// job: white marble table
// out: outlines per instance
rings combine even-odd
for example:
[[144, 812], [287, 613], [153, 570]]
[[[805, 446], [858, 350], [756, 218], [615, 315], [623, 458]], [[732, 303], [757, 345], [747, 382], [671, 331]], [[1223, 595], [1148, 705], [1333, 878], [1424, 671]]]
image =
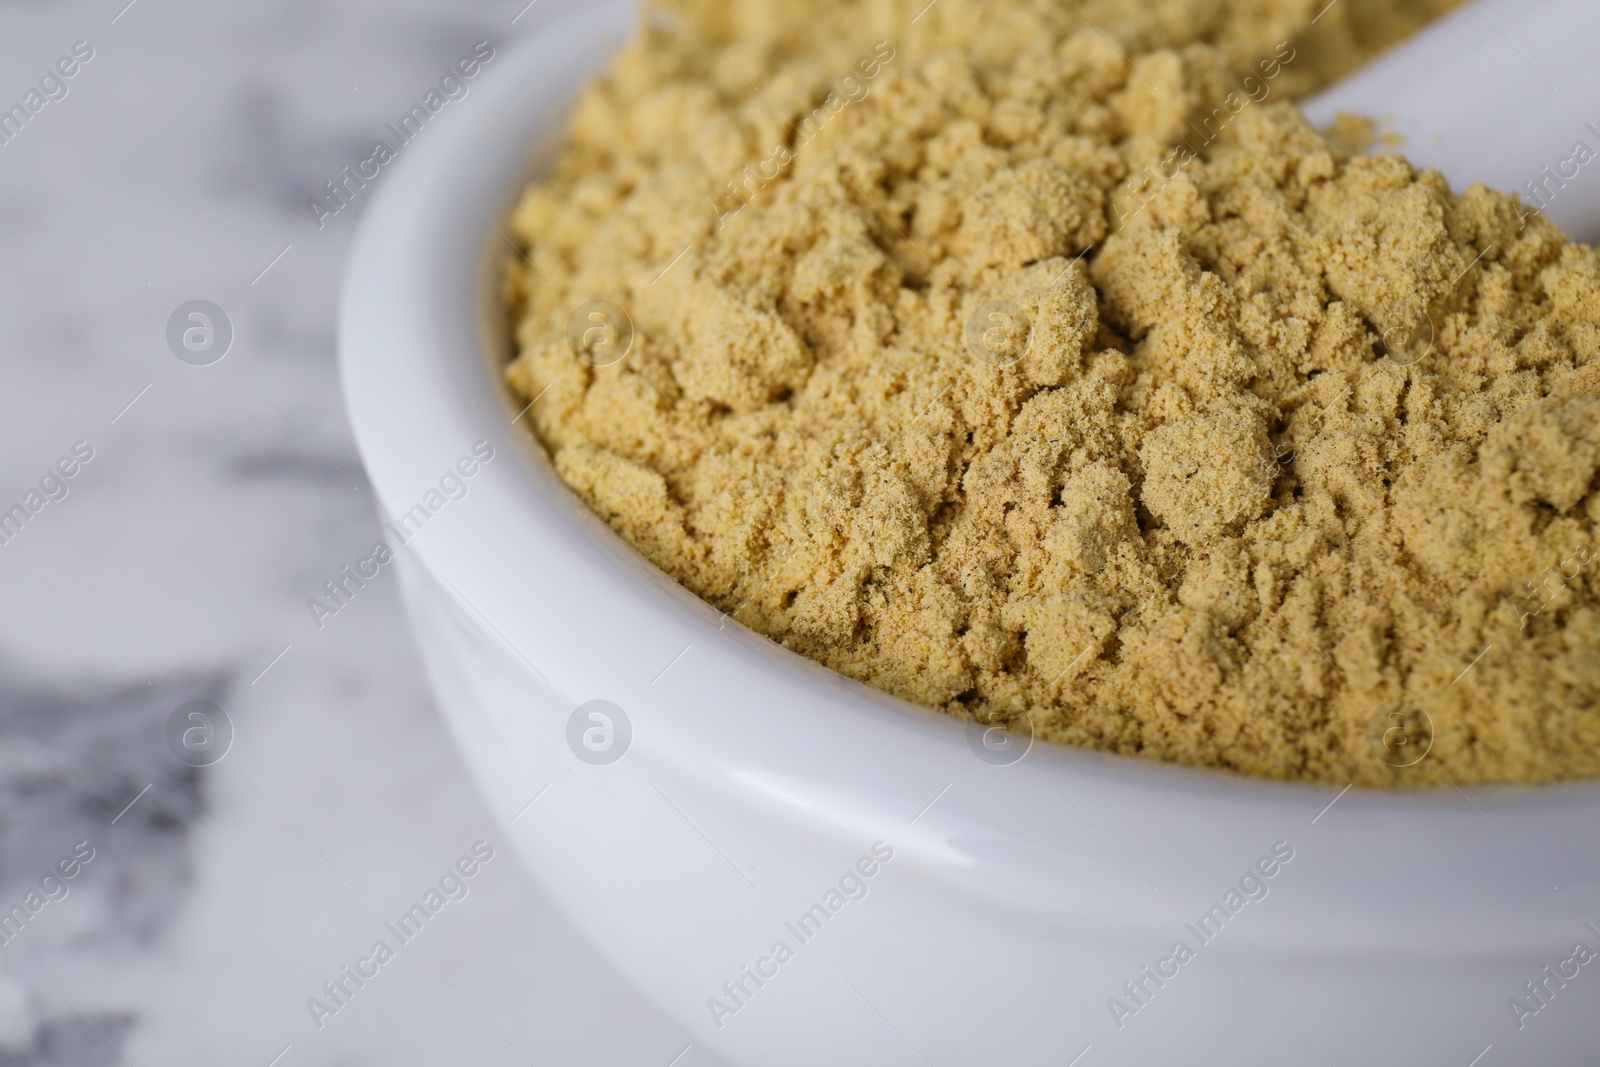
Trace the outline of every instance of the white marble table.
[[[333, 358], [338, 276], [361, 203], [318, 226], [306, 203], [475, 44], [539, 32], [565, 0], [339, 1], [76, 0], [60, 4], [0, 3], [0, 108], [22, 105], [0, 149], [0, 513], [20, 505], [0, 547], [0, 913], [25, 908], [0, 949], [0, 1065], [590, 1064], [710, 1064], [672, 1027], [591, 952], [504, 847], [419, 935], [318, 1027], [307, 1004], [478, 839], [496, 840], [495, 827], [436, 718], [390, 584], [378, 581], [318, 630], [305, 602], [378, 537], [373, 506], [344, 421]], [[236, 736], [223, 759], [200, 771], [176, 759], [165, 734], [173, 710], [198, 698], [225, 708]], [[235, 334], [225, 358], [203, 367], [176, 359], [165, 337], [170, 314], [195, 298], [221, 306]], [[94, 856], [68, 881], [42, 879], [82, 841]], [[45, 476], [82, 441], [72, 478]]]

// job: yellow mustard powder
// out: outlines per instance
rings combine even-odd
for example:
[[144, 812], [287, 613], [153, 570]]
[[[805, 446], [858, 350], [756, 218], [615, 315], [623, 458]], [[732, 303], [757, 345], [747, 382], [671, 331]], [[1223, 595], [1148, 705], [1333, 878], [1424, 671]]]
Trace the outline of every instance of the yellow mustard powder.
[[670, 0], [648, 8], [632, 41], [580, 100], [551, 175], [524, 194], [510, 223], [527, 254], [506, 272], [519, 352], [506, 374], [562, 479], [650, 561], [748, 627], [856, 679], [933, 708], [1066, 744], [1275, 778], [1375, 785], [1547, 780], [1600, 774], [1600, 648], [1595, 523], [1600, 517], [1600, 259], [1511, 196], [1476, 186], [1462, 193], [1397, 157], [1350, 157], [1309, 127], [1291, 103], [1454, 5], [1452, 1], [1044, 0]]

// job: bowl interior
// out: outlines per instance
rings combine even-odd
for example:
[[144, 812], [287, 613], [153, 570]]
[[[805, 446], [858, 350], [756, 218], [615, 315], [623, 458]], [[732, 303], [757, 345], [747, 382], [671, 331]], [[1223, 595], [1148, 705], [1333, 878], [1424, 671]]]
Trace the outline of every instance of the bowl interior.
[[[1370, 884], [1375, 864], [1390, 871], [1390, 886], [1459, 871], [1459, 897], [1438, 903], [1439, 919], [1524, 892], [1528, 875], [1513, 852], [1503, 864], [1484, 864], [1483, 851], [1501, 829], [1569, 884], [1595, 884], [1595, 861], [1571, 856], [1570, 842], [1600, 814], [1600, 788], [1593, 783], [1471, 789], [1392, 793], [1270, 782], [1036, 743], [1012, 764], [984, 758], [981, 730], [844, 678], [732, 623], [644, 560], [576, 499], [522, 426], [500, 373], [510, 347], [498, 296], [498, 266], [512, 250], [500, 224], [523, 184], [548, 163], [576, 94], [631, 29], [633, 4], [604, 0], [496, 59], [471, 97], [406, 151], [370, 204], [348, 268], [340, 324], [341, 373], [355, 435], [384, 514], [402, 516], [478, 441], [495, 451], [465, 498], [439, 509], [405, 550], [483, 625], [485, 635], [534, 668], [572, 706], [602, 696], [633, 714], [639, 762], [699, 780], [739, 804], [760, 805], [853, 842], [890, 833], [928, 874], [1046, 917], [1093, 906], [1118, 911], [1127, 873], [1113, 840], [1167, 868], [1216, 873], [1219, 886], [1272, 841], [1315, 835], [1329, 859], [1324, 876], [1306, 890], [1311, 906], [1335, 915], [1381, 909], [1384, 889]], [[1433, 934], [1415, 915], [1368, 923], [1363, 934], [1391, 945]]]

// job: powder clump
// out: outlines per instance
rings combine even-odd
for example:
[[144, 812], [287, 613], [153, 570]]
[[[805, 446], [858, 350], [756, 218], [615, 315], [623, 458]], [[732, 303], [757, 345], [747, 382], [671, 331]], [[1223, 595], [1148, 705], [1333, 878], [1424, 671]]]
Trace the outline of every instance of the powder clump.
[[[528, 252], [506, 274], [519, 351], [506, 374], [563, 480], [648, 559], [747, 626], [851, 676], [922, 704], [1069, 744], [1251, 774], [1345, 785], [1546, 780], [1600, 774], [1600, 609], [1593, 566], [1600, 509], [1600, 259], [1508, 196], [1477, 187], [1461, 193], [1398, 158], [1352, 158], [1310, 128], [1289, 103], [1454, 5], [1452, 0], [1337, 4], [1295, 0], [941, 2], [928, 8], [895, 0], [683, 0], [649, 9], [634, 40], [580, 101], [553, 173], [517, 205], [510, 231]], [[573, 312], [598, 300], [626, 316], [627, 355], [612, 361], [568, 340]]]
[[1269, 506], [1277, 468], [1264, 419], [1256, 411], [1229, 409], [1213, 415], [1198, 415], [1166, 423], [1146, 435], [1138, 450], [1145, 474], [1140, 497], [1147, 510], [1185, 544], [1205, 544], [1222, 533], [1238, 531], [1246, 521], [1259, 517]]

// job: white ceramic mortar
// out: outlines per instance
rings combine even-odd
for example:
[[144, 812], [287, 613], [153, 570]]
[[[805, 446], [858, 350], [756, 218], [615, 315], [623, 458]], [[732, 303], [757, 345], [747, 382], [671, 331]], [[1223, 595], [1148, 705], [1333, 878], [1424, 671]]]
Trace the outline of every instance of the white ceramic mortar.
[[[1588, 966], [1519, 1031], [1506, 1002], [1583, 940], [1600, 950], [1600, 818], [1597, 785], [1394, 793], [1273, 784], [1036, 744], [1008, 766], [960, 721], [892, 699], [816, 666], [727, 620], [651, 567], [568, 492], [521, 427], [497, 374], [506, 354], [493, 270], [507, 248], [493, 225], [547, 158], [575, 94], [630, 28], [629, 4], [589, 5], [553, 32], [497, 59], [465, 103], [423, 135], [382, 178], [349, 265], [340, 337], [344, 387], [361, 452], [386, 515], [406, 513], [475, 442], [489, 442], [497, 456], [471, 479], [469, 496], [440, 510], [400, 554], [407, 609], [441, 708], [514, 847], [601, 950], [704, 1045], [737, 1064], [1130, 1064], [1466, 1065], [1492, 1044], [1482, 1064], [1590, 1065], [1600, 1044], [1600, 962]], [[574, 709], [599, 698], [623, 708], [633, 733], [625, 756], [605, 766], [581, 761], [567, 738]], [[1295, 854], [1207, 945], [1187, 928], [1280, 841]], [[787, 928], [880, 841], [894, 855], [805, 943]], [[1118, 1027], [1108, 1002], [1183, 939], [1197, 952]], [[795, 953], [758, 987], [744, 975], [782, 939]], [[738, 1012], [714, 1021], [710, 997], [735, 1005], [723, 983], [744, 979]]]

